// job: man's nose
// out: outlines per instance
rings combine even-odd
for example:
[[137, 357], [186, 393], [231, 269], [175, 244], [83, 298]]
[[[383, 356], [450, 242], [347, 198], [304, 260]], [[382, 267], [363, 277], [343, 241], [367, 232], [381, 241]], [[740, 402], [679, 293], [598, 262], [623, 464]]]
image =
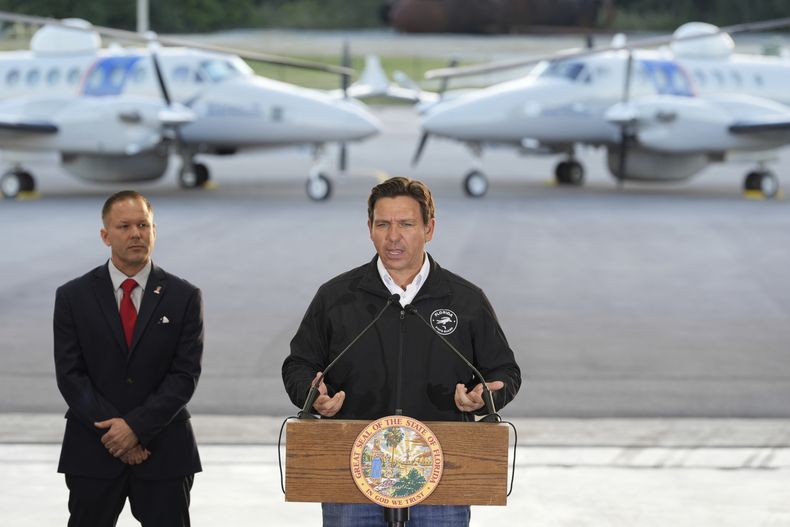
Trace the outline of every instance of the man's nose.
[[396, 240], [400, 238], [400, 233], [398, 228], [396, 225], [392, 225], [388, 228], [387, 233], [387, 239], [392, 240]]

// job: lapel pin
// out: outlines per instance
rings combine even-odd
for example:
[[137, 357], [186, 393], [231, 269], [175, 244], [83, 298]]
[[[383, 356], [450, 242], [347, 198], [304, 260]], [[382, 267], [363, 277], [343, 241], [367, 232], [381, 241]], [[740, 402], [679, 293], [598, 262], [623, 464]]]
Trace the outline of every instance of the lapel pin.
[[163, 286], [156, 286], [156, 287], [153, 291], [153, 293], [159, 295], [161, 291], [162, 287]]
[[159, 321], [160, 324], [167, 324], [170, 322], [168, 318], [169, 317], [164, 316], [163, 315]]

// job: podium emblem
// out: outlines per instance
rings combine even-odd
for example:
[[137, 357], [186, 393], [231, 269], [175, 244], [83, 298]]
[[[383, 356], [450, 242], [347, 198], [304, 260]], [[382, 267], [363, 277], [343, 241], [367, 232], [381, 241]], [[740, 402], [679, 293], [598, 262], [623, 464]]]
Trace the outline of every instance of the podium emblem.
[[374, 503], [389, 508], [400, 508], [413, 506], [423, 501], [434, 491], [440, 480], [443, 472], [444, 460], [440, 443], [434, 434], [426, 425], [415, 419], [399, 415], [395, 415], [381, 418], [367, 425], [355, 440], [351, 454], [351, 471], [354, 482], [363, 494]]

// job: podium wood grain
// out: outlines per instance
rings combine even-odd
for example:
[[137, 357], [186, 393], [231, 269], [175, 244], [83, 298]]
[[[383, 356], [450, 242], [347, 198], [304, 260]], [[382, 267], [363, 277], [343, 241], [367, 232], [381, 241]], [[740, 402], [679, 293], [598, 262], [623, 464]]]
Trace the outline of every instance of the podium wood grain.
[[[371, 503], [356, 487], [351, 475], [350, 459], [353, 442], [369, 421], [326, 420], [291, 421], [287, 424], [285, 489], [287, 501], [304, 502]], [[508, 425], [492, 423], [424, 422], [438, 438], [444, 453], [444, 471], [439, 486], [422, 504], [475, 505], [506, 505], [506, 490], [508, 479]]]

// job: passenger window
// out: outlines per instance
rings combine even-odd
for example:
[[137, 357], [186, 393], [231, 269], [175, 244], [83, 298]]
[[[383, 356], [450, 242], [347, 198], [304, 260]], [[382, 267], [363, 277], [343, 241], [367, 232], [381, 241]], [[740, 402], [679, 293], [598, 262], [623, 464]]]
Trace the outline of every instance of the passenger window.
[[81, 74], [80, 70], [75, 67], [69, 70], [66, 79], [68, 85], [74, 85], [78, 83], [80, 78]]
[[716, 79], [718, 83], [719, 87], [723, 87], [725, 84], [725, 78], [722, 72], [718, 70], [714, 70], [713, 74]]
[[12, 69], [7, 73], [6, 78], [6, 84], [10, 86], [14, 86], [19, 83], [20, 78], [20, 74], [18, 70]]
[[51, 86], [56, 85], [60, 80], [60, 70], [53, 67], [48, 71], [47, 76], [47, 84]]
[[40, 78], [40, 73], [38, 69], [33, 69], [27, 72], [26, 79], [26, 83], [30, 86], [35, 86], [38, 82]]
[[138, 65], [133, 71], [132, 76], [132, 81], [137, 84], [141, 84], [145, 81], [146, 77], [146, 72], [143, 67]]
[[705, 73], [701, 70], [698, 69], [693, 72], [697, 81], [700, 86], [704, 86], [706, 83], [706, 78]]

